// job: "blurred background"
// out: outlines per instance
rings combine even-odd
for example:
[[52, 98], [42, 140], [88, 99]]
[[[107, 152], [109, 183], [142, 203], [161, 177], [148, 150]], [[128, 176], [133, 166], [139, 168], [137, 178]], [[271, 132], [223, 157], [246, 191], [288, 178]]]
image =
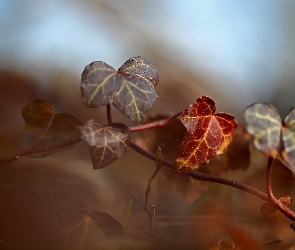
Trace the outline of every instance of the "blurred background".
[[58, 0], [46, 1], [25, 0], [20, 2], [15, 0], [2, 0], [0, 4], [0, 44], [1, 68], [32, 75], [41, 84], [49, 84], [48, 77], [58, 72], [65, 71], [79, 77], [85, 66], [95, 60], [103, 61], [118, 69], [130, 57], [140, 55], [158, 67], [163, 80], [177, 73], [178, 78], [173, 77], [175, 85], [183, 77], [188, 76], [191, 87], [195, 90], [197, 98], [199, 93], [226, 98], [229, 105], [233, 104], [240, 114], [244, 107], [256, 101], [265, 102], [270, 101], [279, 105], [284, 113], [295, 104], [292, 88], [294, 77], [295, 36], [294, 15], [295, 3], [291, 1], [221, 1], [216, 0], [204, 1], [174, 1], [162, 0], [151, 2], [134, 0], [120, 1], [101, 1], [97, 0], [75, 1]]
[[[156, 89], [159, 96], [148, 115], [168, 114], [182, 110], [202, 95], [208, 95], [216, 101], [218, 111], [228, 112], [236, 116], [239, 122], [243, 123], [242, 111], [253, 102], [269, 102], [276, 106], [283, 117], [295, 103], [295, 2], [270, 0], [251, 1], [217, 0], [196, 1], [164, 0], [153, 1], [131, 0], [74, 0], [70, 1], [64, 0], [1, 0], [0, 7], [0, 156], [4, 157], [19, 151], [21, 134], [24, 124], [20, 111], [25, 104], [37, 98], [47, 98], [53, 103], [57, 112], [69, 112], [84, 121], [95, 117], [106, 123], [104, 109], [89, 110], [83, 105], [80, 95], [80, 78], [84, 67], [93, 61], [103, 61], [117, 69], [128, 59], [140, 55], [159, 69], [160, 82]], [[122, 223], [130, 198], [134, 198], [134, 211], [130, 220], [139, 223], [145, 218], [142, 224], [148, 225], [147, 216], [142, 212], [144, 191], [154, 168], [141, 166], [154, 164], [129, 150], [120, 160], [102, 171], [93, 171], [87, 147], [84, 143], [75, 147], [72, 151], [56, 154], [41, 160], [24, 158], [1, 169], [1, 199], [7, 205], [2, 207], [2, 227], [0, 233], [0, 243], [13, 242], [16, 236], [28, 246], [39, 246], [43, 249], [56, 249], [62, 242], [58, 229], [65, 217], [79, 209], [97, 209], [109, 212]], [[159, 206], [159, 214], [186, 214], [189, 205], [207, 188], [194, 182], [192, 190], [174, 185], [166, 174], [155, 181], [154, 200]], [[182, 137], [182, 133], [178, 143], [168, 143], [170, 149], [175, 155]], [[114, 110], [116, 119], [132, 125], [130, 121]], [[212, 233], [212, 237], [204, 240], [203, 244], [226, 236]], [[260, 234], [261, 242], [277, 236]], [[255, 216], [260, 216], [257, 205], [254, 201], [253, 206]], [[284, 229], [289, 225], [280, 217], [276, 217], [276, 222], [282, 219]], [[240, 216], [241, 203], [233, 212]], [[168, 236], [174, 238], [175, 227]], [[256, 227], [253, 234], [257, 235], [260, 229]], [[243, 224], [249, 230], [249, 221]], [[172, 131], [169, 138], [176, 137]], [[186, 178], [180, 183], [189, 183]], [[213, 218], [212, 227], [217, 227]], [[139, 228], [135, 222], [132, 228]], [[254, 183], [263, 188], [263, 184]], [[203, 207], [209, 204], [203, 201]]]

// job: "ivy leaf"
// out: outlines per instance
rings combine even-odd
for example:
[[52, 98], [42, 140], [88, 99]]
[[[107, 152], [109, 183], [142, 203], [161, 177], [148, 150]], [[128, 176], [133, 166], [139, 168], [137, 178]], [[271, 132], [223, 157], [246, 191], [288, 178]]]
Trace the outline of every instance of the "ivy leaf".
[[83, 100], [86, 106], [92, 108], [103, 106], [111, 103], [138, 125], [143, 122], [145, 115], [152, 105], [157, 97], [154, 87], [158, 84], [159, 80], [158, 72], [155, 66], [149, 63], [141, 57], [137, 56], [127, 60], [117, 71], [109, 65], [101, 61], [93, 62], [87, 66], [85, 68], [82, 74], [81, 91]]
[[[45, 148], [58, 145], [75, 143], [80, 141], [80, 132], [83, 126], [82, 122], [75, 117], [67, 113], [60, 113], [54, 114], [54, 109], [52, 105], [48, 100], [42, 99], [38, 99], [29, 103], [24, 107], [22, 111], [22, 115], [26, 123], [23, 133], [22, 144], [23, 148], [32, 148], [36, 149]], [[47, 156], [58, 150], [51, 150], [45, 152], [35, 153], [28, 156], [41, 158]], [[68, 149], [73, 146], [69, 146], [62, 149]]]
[[131, 137], [129, 132], [129, 128], [125, 125], [120, 123], [114, 123], [103, 126], [96, 120], [89, 120], [84, 126], [81, 132], [81, 138], [89, 144], [92, 161], [94, 169], [100, 169], [105, 167], [109, 165], [118, 159], [126, 151], [129, 146], [131, 141]]
[[185, 173], [197, 168], [202, 164], [208, 162], [210, 159], [219, 154], [223, 154], [226, 150], [232, 139], [237, 123], [234, 117], [225, 113], [215, 113], [216, 108], [213, 100], [206, 96], [203, 96], [199, 98], [185, 110], [183, 112], [180, 117], [187, 130], [177, 155], [176, 163], [172, 169], [172, 172], [180, 172]]
[[[246, 123], [246, 128], [249, 133], [254, 136], [254, 144], [256, 148], [267, 156], [274, 158], [278, 156], [278, 152], [282, 157], [283, 161], [286, 163], [288, 168], [295, 174], [295, 108], [291, 109], [286, 117], [282, 123], [282, 121], [280, 116], [275, 107], [269, 104], [261, 103], [255, 103], [245, 108], [244, 115]], [[281, 161], [281, 156], [277, 158]]]
[[282, 156], [284, 160], [290, 167], [292, 172], [295, 173], [295, 108], [293, 107], [289, 112], [285, 119], [284, 120], [282, 130], [282, 138], [284, 147], [281, 153]]
[[70, 216], [63, 230], [66, 235], [66, 240], [65, 244], [68, 249], [77, 249], [77, 246], [81, 246], [81, 249], [96, 249], [101, 244], [101, 247], [105, 245], [103, 240], [111, 240], [120, 237], [123, 229], [122, 225], [115, 219], [107, 213], [100, 211], [96, 211], [80, 210]]
[[272, 105], [268, 104], [259, 103], [255, 103], [247, 107], [244, 112], [244, 115], [246, 123], [246, 128], [249, 134], [254, 135], [254, 144], [258, 150], [262, 152], [266, 155], [274, 158], [277, 154], [280, 143], [280, 136], [282, 124], [280, 116], [277, 111]]

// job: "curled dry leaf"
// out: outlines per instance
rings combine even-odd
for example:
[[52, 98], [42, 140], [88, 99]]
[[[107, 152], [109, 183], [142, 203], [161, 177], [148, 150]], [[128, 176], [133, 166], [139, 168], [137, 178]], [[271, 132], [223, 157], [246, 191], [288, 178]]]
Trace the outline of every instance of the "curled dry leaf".
[[183, 112], [180, 117], [187, 130], [180, 148], [178, 152], [175, 166], [172, 169], [172, 173], [181, 172], [185, 173], [190, 171], [199, 167], [199, 165], [207, 162], [215, 156], [219, 154], [223, 154], [232, 140], [235, 129], [237, 125], [237, 122], [233, 116], [225, 113], [215, 113], [216, 108], [213, 100], [206, 96], [203, 96], [199, 98], [185, 110]]
[[81, 91], [83, 100], [86, 106], [92, 108], [103, 106], [111, 103], [138, 125], [142, 122], [146, 113], [150, 108], [157, 97], [154, 87], [158, 84], [159, 80], [158, 72], [155, 66], [149, 63], [141, 57], [137, 56], [127, 60], [117, 71], [109, 65], [100, 61], [93, 62], [87, 66], [85, 68], [82, 74]]
[[292, 198], [289, 196], [284, 196], [282, 197], [278, 200], [286, 206], [286, 207], [290, 207], [292, 204]]
[[254, 103], [246, 108], [244, 112], [245, 122], [246, 120], [246, 128], [249, 133], [254, 136], [254, 144], [259, 151], [263, 152], [267, 156], [273, 157], [273, 158], [278, 156], [278, 152], [282, 156], [277, 158], [280, 160], [283, 159], [289, 169], [295, 174], [295, 108], [291, 109], [286, 117], [282, 123], [281, 118], [275, 107], [269, 104], [261, 103]]
[[109, 165], [118, 159], [126, 151], [129, 146], [131, 141], [131, 137], [129, 132], [129, 128], [125, 125], [120, 123], [114, 123], [103, 126], [96, 120], [89, 120], [84, 126], [81, 132], [81, 138], [89, 144], [92, 161], [94, 169], [100, 169], [105, 167]]
[[[29, 103], [24, 107], [22, 111], [22, 115], [26, 123], [23, 131], [22, 146], [25, 148], [32, 148], [36, 149], [45, 148], [53, 146], [57, 146], [64, 144], [68, 144], [75, 143], [80, 141], [80, 132], [83, 125], [81, 121], [75, 117], [67, 113], [62, 113], [54, 114], [54, 109], [52, 105], [48, 100], [42, 99], [38, 99]], [[51, 150], [45, 152], [35, 153], [28, 156], [41, 158], [51, 154], [57, 150]], [[65, 147], [64, 149], [68, 149], [71, 147]]]

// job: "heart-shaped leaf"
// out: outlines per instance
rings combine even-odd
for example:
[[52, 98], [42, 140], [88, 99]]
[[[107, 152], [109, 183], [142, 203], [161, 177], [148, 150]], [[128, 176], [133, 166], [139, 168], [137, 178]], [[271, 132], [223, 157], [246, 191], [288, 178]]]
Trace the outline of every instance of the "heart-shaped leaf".
[[272, 105], [268, 104], [259, 103], [255, 103], [247, 107], [244, 112], [244, 115], [246, 123], [246, 128], [249, 134], [254, 135], [254, 143], [257, 149], [264, 153], [268, 156], [275, 157], [277, 154], [280, 143], [280, 138], [281, 128], [282, 124], [280, 116], [277, 111]]
[[[38, 149], [57, 146], [58, 147], [63, 144], [73, 144], [80, 141], [80, 132], [83, 125], [81, 121], [75, 117], [67, 113], [62, 113], [54, 114], [54, 109], [52, 105], [48, 100], [42, 99], [38, 99], [34, 101], [29, 103], [24, 107], [22, 111], [22, 115], [26, 123], [25, 127], [23, 131], [22, 146], [25, 148], [31, 148]], [[51, 151], [46, 151], [29, 155], [29, 156], [41, 158], [51, 154], [57, 150], [49, 150]], [[71, 147], [65, 147], [61, 149], [68, 149]]]
[[101, 61], [93, 62], [87, 66], [85, 68], [82, 74], [81, 91], [83, 100], [86, 106], [92, 108], [103, 106], [111, 103], [127, 116], [133, 121], [138, 124], [142, 122], [146, 113], [150, 108], [157, 97], [154, 87], [158, 84], [159, 80], [158, 72], [155, 66], [138, 56], [127, 60], [117, 71], [109, 65]]
[[[255, 103], [245, 108], [244, 115], [246, 123], [246, 128], [249, 133], [254, 136], [254, 143], [255, 147], [266, 155], [266, 156], [275, 157], [280, 153], [284, 161], [292, 172], [295, 174], [295, 108], [292, 108], [282, 123], [281, 118], [276, 109], [276, 108], [269, 104], [261, 103]], [[280, 161], [281, 159], [279, 156], [278, 158]]]
[[225, 152], [232, 139], [237, 123], [234, 117], [225, 113], [215, 113], [215, 102], [207, 96], [203, 96], [199, 98], [185, 110], [183, 112], [180, 117], [187, 130], [180, 148], [178, 152], [175, 166], [172, 169], [173, 172], [181, 172], [185, 173], [197, 168], [201, 164], [208, 162], [212, 158], [217, 155]]
[[89, 120], [84, 126], [81, 132], [81, 138], [89, 144], [92, 161], [94, 169], [100, 169], [105, 167], [109, 165], [118, 159], [126, 151], [129, 146], [131, 141], [131, 137], [129, 132], [129, 128], [125, 125], [120, 123], [114, 123], [103, 126], [96, 120]]
[[[66, 235], [66, 241], [65, 243], [66, 249], [103, 249], [100, 247], [105, 247], [105, 240], [110, 240], [121, 237], [121, 235], [123, 228], [121, 224], [109, 214], [101, 211], [96, 211], [80, 210], [73, 214], [69, 217], [63, 231]], [[80, 248], [76, 247], [80, 246]]]
[[80, 210], [71, 215], [66, 226], [64, 230], [67, 233], [75, 229], [75, 230], [80, 229], [81, 233], [85, 232], [84, 231], [84, 227], [92, 227], [91, 231], [92, 230], [99, 232], [97, 236], [101, 236], [104, 238], [120, 237], [123, 229], [122, 225], [115, 219], [110, 215], [107, 213], [100, 211], [96, 211]]

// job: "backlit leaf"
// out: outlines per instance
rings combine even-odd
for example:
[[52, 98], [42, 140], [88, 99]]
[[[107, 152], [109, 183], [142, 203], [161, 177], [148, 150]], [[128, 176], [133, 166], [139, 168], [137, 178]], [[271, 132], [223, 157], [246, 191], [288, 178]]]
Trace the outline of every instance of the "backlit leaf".
[[[45, 148], [51, 146], [64, 144], [81, 140], [80, 139], [80, 132], [83, 126], [82, 122], [75, 117], [67, 113], [62, 113], [54, 114], [54, 109], [52, 105], [48, 100], [42, 99], [38, 99], [28, 104], [24, 107], [22, 111], [22, 115], [26, 123], [25, 127], [23, 131], [22, 146], [25, 148], [30, 148], [32, 147], [36, 149]], [[55, 150], [48, 151], [39, 153], [35, 153], [28, 156], [41, 158], [46, 156], [52, 154]], [[68, 149], [71, 147], [66, 147], [62, 149]], [[48, 126], [51, 121], [50, 127]], [[43, 138], [40, 140], [41, 136]]]
[[111, 103], [127, 116], [133, 121], [138, 124], [142, 122], [146, 113], [150, 108], [157, 97], [154, 87], [158, 84], [159, 80], [158, 72], [155, 66], [138, 56], [127, 60], [117, 71], [109, 65], [103, 62], [94, 62], [87, 66], [85, 68], [82, 74], [81, 89], [83, 100], [86, 106], [91, 108], [98, 107]]
[[98, 107], [112, 103], [113, 98], [115, 90], [115, 86], [116, 70], [109, 65], [100, 61], [96, 61], [98, 62], [93, 62], [87, 66], [85, 68], [82, 74], [81, 92], [82, 94], [83, 100], [86, 106], [93, 108]]
[[174, 172], [181, 172], [185, 173], [190, 171], [199, 167], [199, 165], [207, 162], [216, 155], [221, 154], [225, 152], [232, 139], [237, 123], [234, 117], [225, 113], [215, 113], [216, 110], [214, 101], [208, 97], [203, 96], [199, 98], [185, 110], [183, 112], [180, 117], [187, 130], [180, 148], [177, 155], [176, 163], [172, 170]]
[[[98, 246], [105, 247], [104, 240], [111, 240], [115, 238], [119, 238], [123, 229], [122, 225], [115, 219], [107, 213], [100, 211], [96, 211], [80, 210], [70, 216], [63, 230], [66, 235], [66, 241], [65, 243], [66, 249], [102, 249]], [[80, 246], [80, 248], [76, 247]]]
[[89, 120], [84, 126], [81, 132], [81, 138], [89, 144], [92, 161], [94, 169], [100, 169], [105, 167], [109, 165], [118, 159], [126, 151], [130, 144], [131, 138], [129, 133], [129, 129], [126, 125], [119, 123], [114, 123], [103, 126], [96, 120]]
[[[280, 116], [277, 111], [272, 105], [268, 104], [258, 103], [254, 103], [246, 108], [244, 112], [245, 119], [246, 123], [246, 128], [249, 133], [254, 136], [254, 143], [258, 150], [259, 150], [268, 156], [277, 157], [279, 152], [288, 167], [295, 175], [295, 109], [292, 108], [282, 123]], [[277, 158], [281, 161], [281, 156]]]
[[280, 116], [277, 111], [272, 105], [268, 104], [259, 103], [255, 103], [245, 108], [244, 115], [246, 123], [246, 128], [249, 134], [254, 135], [254, 143], [257, 149], [264, 153], [268, 156], [275, 157], [277, 154], [280, 143], [281, 124], [281, 120]]
[[284, 147], [281, 153], [282, 156], [284, 160], [288, 165], [293, 173], [295, 173], [295, 108], [292, 108], [284, 120], [283, 126], [282, 129], [282, 138]]

